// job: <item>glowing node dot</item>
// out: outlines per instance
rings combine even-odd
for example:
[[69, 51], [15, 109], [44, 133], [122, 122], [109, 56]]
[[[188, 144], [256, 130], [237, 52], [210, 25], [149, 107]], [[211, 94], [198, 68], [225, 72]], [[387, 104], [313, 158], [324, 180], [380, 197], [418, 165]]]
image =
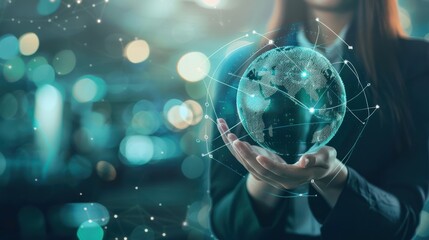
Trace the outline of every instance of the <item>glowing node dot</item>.
[[126, 237], [124, 237], [124, 240], [128, 240], [128, 238]]
[[379, 109], [381, 107], [378, 105], [376, 105], [376, 109]]
[[305, 71], [304, 70], [301, 74], [301, 77], [304, 78], [308, 77], [308, 73]]
[[33, 180], [36, 182], [39, 180], [36, 178]]
[[148, 233], [146, 232], [150, 231], [146, 228], [144, 230], [144, 232]]
[[253, 98], [256, 96], [253, 94], [250, 96]]
[[318, 22], [321, 20], [318, 18], [314, 19]]
[[87, 207], [83, 207], [85, 208], [82, 210], [87, 211], [88, 210]]
[[162, 205], [162, 203], [160, 203], [157, 205], [161, 207]]
[[315, 111], [315, 110], [312, 106], [310, 109], [309, 107], [309, 112], [312, 113], [316, 112]]
[[348, 46], [349, 51], [350, 50], [353, 50], [353, 46]]
[[207, 115], [205, 115], [205, 119], [208, 119], [210, 117]]
[[368, 87], [371, 86], [371, 83], [368, 83], [367, 85]]
[[135, 186], [135, 190], [138, 190], [140, 188], [137, 186]]
[[32, 128], [36, 131], [37, 129], [37, 127]]
[[299, 197], [302, 197], [303, 195], [304, 194], [299, 194]]
[[188, 227], [188, 223], [185, 221], [181, 224], [186, 227], [187, 225]]
[[166, 237], [166, 233], [162, 233], [162, 236], [165, 237]]
[[82, 193], [78, 194], [81, 196], [84, 194]]
[[347, 64], [349, 61], [348, 60], [344, 60], [344, 64]]
[[115, 213], [113, 217], [116, 219], [118, 218], [118, 215], [116, 214]]
[[311, 179], [311, 183], [315, 183], [314, 179]]
[[273, 45], [274, 43], [274, 41], [273, 40], [269, 40], [268, 43], [269, 45]]
[[211, 158], [212, 160], [213, 156], [212, 154], [211, 154], [209, 154], [209, 158]]
[[245, 37], [249, 37], [249, 34], [246, 34]]
[[89, 218], [88, 222], [91, 223], [94, 221], [90, 219]]
[[150, 218], [151, 221], [154, 221], [155, 218], [152, 216]]
[[101, 19], [97, 19], [97, 23], [101, 23]]
[[254, 30], [251, 32], [254, 34], [256, 34], [256, 31]]

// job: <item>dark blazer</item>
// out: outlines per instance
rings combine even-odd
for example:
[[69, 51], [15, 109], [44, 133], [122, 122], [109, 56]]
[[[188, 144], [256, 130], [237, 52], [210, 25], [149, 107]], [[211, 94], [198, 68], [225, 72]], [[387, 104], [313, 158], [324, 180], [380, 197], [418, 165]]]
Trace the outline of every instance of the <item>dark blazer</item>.
[[[212, 204], [210, 216], [213, 233], [220, 239], [403, 239], [411, 239], [419, 222], [419, 215], [428, 193], [429, 177], [429, 43], [420, 40], [400, 39], [398, 48], [400, 71], [404, 77], [409, 99], [408, 106], [413, 117], [411, 129], [413, 143], [411, 147], [398, 147], [398, 143], [403, 137], [396, 123], [389, 118], [389, 108], [385, 107], [390, 103], [385, 100], [375, 103], [367, 90], [370, 105], [380, 104], [381, 108], [365, 125], [361, 124], [348, 112], [338, 132], [328, 145], [337, 149], [339, 159], [345, 158], [348, 169], [348, 179], [335, 207], [331, 209], [322, 197], [308, 198], [311, 211], [317, 220], [322, 224], [320, 237], [300, 236], [285, 233], [285, 221], [288, 214], [287, 210], [288, 198], [283, 199], [269, 221], [264, 220], [257, 216], [253, 208], [252, 201], [247, 192], [244, 177], [247, 173], [228, 151], [215, 127], [213, 131], [212, 149], [219, 149], [214, 151], [210, 171], [210, 193]], [[225, 118], [230, 125], [238, 123], [239, 119], [236, 113], [236, 90], [219, 83], [216, 98], [216, 110], [219, 116]], [[238, 86], [239, 78], [233, 77], [228, 73], [241, 73], [240, 67], [253, 51], [252, 47], [246, 47], [229, 56], [218, 75], [218, 79], [229, 85]], [[353, 63], [361, 79], [362, 84], [370, 83], [371, 80], [354, 52], [345, 48], [343, 58]], [[361, 90], [352, 72], [346, 68], [341, 73], [348, 97], [355, 95]], [[360, 94], [358, 98], [348, 103], [350, 109], [361, 107], [364, 95]], [[291, 31], [283, 45], [296, 45], [296, 31]], [[353, 43], [353, 37], [348, 34], [347, 41]], [[251, 139], [247, 137], [246, 141], [255, 144]], [[310, 187], [310, 193], [315, 193], [314, 189]], [[352, 152], [348, 154], [357, 140]]]

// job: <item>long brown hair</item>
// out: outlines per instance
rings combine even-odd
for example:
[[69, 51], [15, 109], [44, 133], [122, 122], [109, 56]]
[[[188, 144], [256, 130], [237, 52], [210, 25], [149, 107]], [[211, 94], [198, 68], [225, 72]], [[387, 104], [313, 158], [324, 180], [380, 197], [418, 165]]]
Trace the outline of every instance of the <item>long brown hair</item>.
[[[398, 7], [396, 0], [357, 0], [354, 12], [354, 22], [355, 26], [353, 35], [358, 43], [356, 49], [359, 58], [362, 62], [367, 73], [372, 80], [372, 93], [375, 100], [383, 99], [387, 100], [390, 104], [382, 107], [388, 107], [395, 122], [401, 126], [401, 133], [405, 138], [406, 144], [411, 144], [410, 134], [409, 130], [411, 120], [411, 116], [407, 106], [408, 98], [403, 79], [400, 72], [397, 51], [398, 39], [405, 36], [405, 34], [400, 23]], [[268, 31], [273, 31], [269, 39], [277, 39], [277, 36], [285, 36], [285, 32], [294, 23], [307, 21], [307, 5], [304, 0], [276, 0], [274, 11], [268, 25]]]

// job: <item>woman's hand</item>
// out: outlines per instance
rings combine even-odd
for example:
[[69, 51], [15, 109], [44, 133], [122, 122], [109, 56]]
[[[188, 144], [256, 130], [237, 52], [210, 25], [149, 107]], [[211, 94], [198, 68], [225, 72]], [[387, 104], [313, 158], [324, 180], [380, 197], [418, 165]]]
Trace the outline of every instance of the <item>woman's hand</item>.
[[239, 162], [244, 166], [255, 179], [265, 182], [279, 189], [293, 189], [303, 184], [311, 182], [315, 188], [328, 202], [331, 206], [335, 205], [337, 199], [341, 192], [347, 178], [347, 169], [336, 157], [336, 149], [326, 146], [321, 148], [315, 153], [303, 155], [295, 164], [288, 164], [279, 156], [258, 146], [251, 145], [247, 142], [241, 141], [233, 134], [229, 132], [229, 128], [227, 124], [223, 119], [218, 119], [218, 128], [226, 145]]

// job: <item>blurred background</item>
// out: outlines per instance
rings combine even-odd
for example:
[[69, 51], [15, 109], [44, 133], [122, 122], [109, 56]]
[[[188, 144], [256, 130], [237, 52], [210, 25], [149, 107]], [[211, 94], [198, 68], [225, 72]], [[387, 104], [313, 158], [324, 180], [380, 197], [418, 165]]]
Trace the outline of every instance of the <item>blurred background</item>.
[[[205, 117], [211, 103], [207, 98], [206, 74], [216, 68], [222, 58], [234, 49], [253, 40], [239, 41], [222, 48], [227, 43], [254, 30], [263, 32], [272, 9], [272, 1], [224, 0], [0, 0], [0, 239], [177, 239], [211, 239], [208, 220], [209, 200], [206, 174], [210, 159], [201, 155], [206, 152], [207, 131], [212, 122]], [[411, 36], [429, 39], [429, 0], [400, 0], [402, 25]], [[420, 227], [418, 239], [429, 239], [429, 212], [421, 212], [424, 225]], [[197, 66], [203, 71], [188, 71]]]

